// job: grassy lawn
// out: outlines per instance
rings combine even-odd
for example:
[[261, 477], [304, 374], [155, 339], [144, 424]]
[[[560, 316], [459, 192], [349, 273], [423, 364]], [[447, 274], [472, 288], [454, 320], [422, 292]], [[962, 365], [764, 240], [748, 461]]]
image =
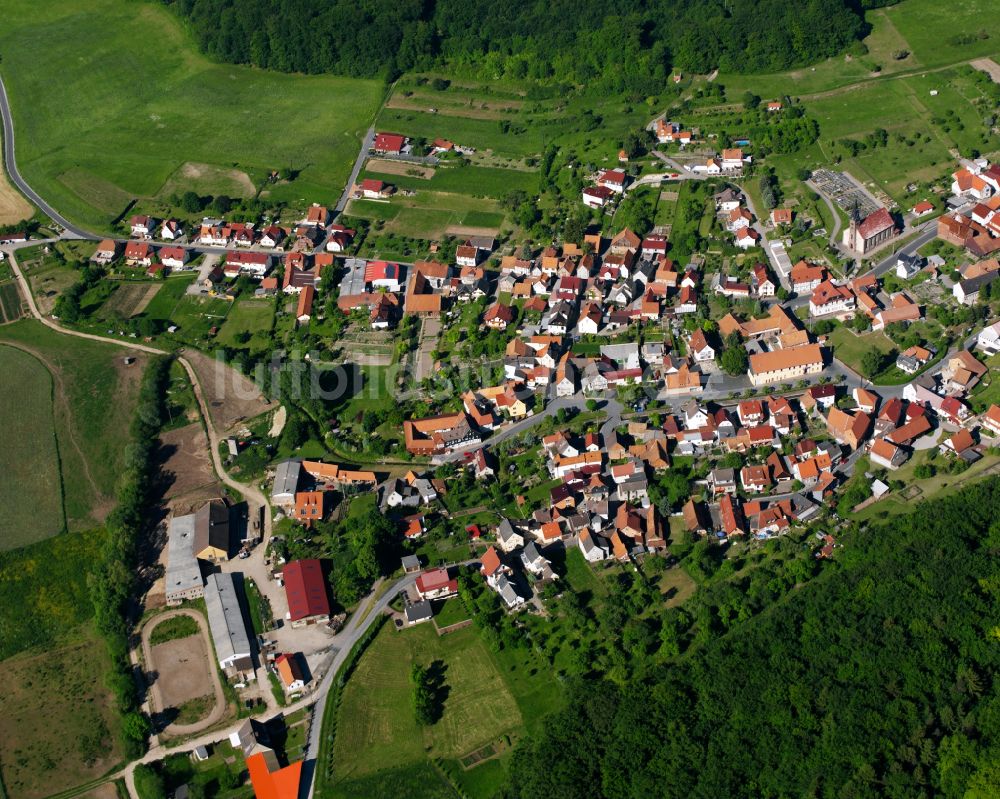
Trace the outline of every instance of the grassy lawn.
[[456, 597], [445, 600], [435, 616], [435, 622], [440, 629], [466, 620], [470, 618], [461, 600]]
[[7, 795], [27, 799], [41, 799], [93, 779], [107, 772], [120, 760], [114, 699], [104, 683], [111, 666], [105, 644], [77, 626], [66, 633], [75, 637], [75, 641], [39, 654], [24, 655], [0, 661], [0, 677], [5, 688], [0, 694], [0, 772]]
[[0, 449], [0, 469], [6, 477], [0, 483], [0, 504], [5, 510], [5, 521], [0, 539], [0, 550], [13, 549], [59, 532], [65, 527], [62, 497], [63, 493], [54, 425], [51, 375], [42, 363], [29, 354], [7, 346], [0, 346], [0, 372], [7, 376], [8, 388], [0, 397], [0, 424], [6, 432], [6, 445]]
[[363, 176], [382, 179], [400, 188], [410, 189], [418, 191], [427, 190], [462, 194], [477, 197], [501, 198], [508, 193], [515, 190], [522, 190], [529, 193], [536, 193], [539, 185], [538, 176], [533, 172], [500, 168], [479, 166], [439, 166], [430, 179], [407, 175], [392, 175], [387, 178], [384, 174], [366, 171]]
[[693, 595], [698, 585], [683, 568], [674, 567], [665, 571], [659, 583], [660, 592], [667, 597], [667, 605], [672, 607], [680, 605]]
[[262, 635], [265, 631], [265, 622], [270, 623], [269, 613], [266, 609], [267, 607], [258, 587], [250, 578], [244, 577], [244, 592], [247, 600], [250, 618], [253, 629], [254, 635]]
[[572, 548], [567, 551], [566, 558], [566, 581], [577, 594], [588, 594], [593, 597], [603, 597], [606, 593], [606, 589], [578, 548]]
[[[982, 15], [982, 4], [976, 0], [960, 0], [945, 7], [931, 0], [906, 0], [895, 7], [887, 8], [883, 12], [888, 20], [896, 29], [923, 66], [927, 67], [943, 65], [984, 56], [995, 55], [998, 49], [997, 40], [1000, 36], [1000, 20], [994, 15]], [[955, 37], [972, 33], [972, 41], [964, 42]], [[978, 32], [986, 33], [986, 38], [976, 38]]]
[[[168, 316], [163, 319], [178, 326], [177, 336], [186, 341], [196, 341], [205, 339], [212, 327], [221, 327], [234, 304], [230, 301], [206, 296], [185, 295], [174, 304]], [[151, 313], [146, 312], [153, 318], [161, 318]]]
[[[487, 228], [497, 234], [505, 220], [504, 212], [495, 200], [456, 193], [439, 192], [424, 189], [411, 196], [396, 195], [389, 203], [363, 200], [352, 201], [349, 206], [350, 215], [385, 223], [377, 232], [422, 239], [438, 239], [457, 232], [456, 228]], [[377, 236], [370, 236], [367, 243], [377, 249]], [[384, 257], [391, 257], [385, 252], [379, 252]]]
[[414, 137], [434, 138], [443, 137], [451, 140], [460, 145], [473, 147], [479, 150], [489, 150], [501, 156], [518, 159], [539, 153], [542, 149], [543, 137], [540, 127], [525, 126], [504, 134], [499, 119], [477, 119], [444, 113], [433, 114], [407, 110], [385, 108], [379, 117], [378, 126], [380, 130], [390, 130]]
[[[171, 795], [182, 785], [197, 786], [204, 795], [220, 799], [252, 799], [254, 792], [247, 779], [245, 785], [241, 782], [246, 775], [246, 770], [241, 752], [233, 748], [226, 739], [210, 747], [211, 754], [209, 758], [198, 763], [187, 753], [170, 754], [158, 767], [164, 778], [167, 795]], [[226, 782], [237, 785], [235, 788], [224, 788], [220, 786]]]
[[[266, 348], [270, 341], [270, 336], [274, 314], [274, 305], [270, 300], [244, 299], [234, 303], [217, 335], [217, 340], [222, 344], [232, 346], [246, 346], [252, 351]], [[249, 334], [249, 339], [245, 344], [238, 341], [243, 334]]]
[[362, 136], [376, 110], [382, 88], [378, 81], [271, 73], [242, 66], [214, 64], [200, 54], [180, 22], [159, 4], [93, 0], [58, 0], [41, 8], [27, 0], [13, 0], [6, 4], [0, 46], [4, 53], [4, 74], [18, 132], [18, 162], [23, 174], [41, 194], [73, 219], [105, 230], [133, 198], [154, 198], [176, 191], [180, 185], [204, 193], [230, 192], [242, 185], [249, 194], [273, 168], [290, 167], [301, 172], [294, 182], [273, 192], [331, 203], [345, 182]]
[[156, 624], [150, 635], [150, 646], [155, 646], [172, 640], [184, 638], [198, 634], [200, 629], [197, 621], [186, 615], [169, 618]]
[[196, 277], [193, 273], [184, 273], [167, 278], [161, 288], [146, 307], [144, 315], [152, 319], [163, 320], [169, 320], [177, 304]]
[[[547, 672], [527, 669], [531, 653], [502, 651], [498, 657], [488, 651], [472, 627], [439, 638], [430, 624], [398, 632], [386, 626], [360, 661], [344, 692], [339, 710], [336, 740], [333, 749], [335, 776], [330, 797], [405, 795], [414, 799], [455, 795], [431, 766], [428, 757], [452, 761], [520, 730], [553, 706], [543, 695], [559, 696]], [[447, 692], [442, 719], [431, 727], [420, 727], [415, 721], [411, 702], [410, 667], [414, 662], [427, 666], [440, 660]], [[406, 785], [402, 794], [389, 794], [390, 785]]]
[[[124, 351], [120, 348], [59, 334], [31, 319], [0, 328], [0, 343], [7, 342], [26, 348], [48, 369], [54, 380], [53, 391], [55, 433], [63, 476], [65, 515], [69, 530], [85, 529], [102, 520], [109, 509], [125, 457], [124, 444], [145, 360], [142, 355], [130, 366], [124, 365]], [[45, 485], [58, 485], [58, 477], [50, 478], [35, 474], [32, 481], [46, 480]], [[58, 492], [49, 492], [47, 502], [58, 501]], [[29, 538], [37, 539], [43, 533], [32, 531]], [[34, 515], [40, 519], [45, 510], [37, 510]], [[58, 529], [46, 529], [45, 534], [58, 533]]]
[[856, 335], [848, 328], [842, 325], [836, 328], [829, 336], [830, 341], [833, 345], [835, 357], [846, 364], [855, 371], [859, 371], [864, 354], [873, 347], [884, 353], [890, 352], [895, 346], [884, 334], [872, 332], [860, 335]]

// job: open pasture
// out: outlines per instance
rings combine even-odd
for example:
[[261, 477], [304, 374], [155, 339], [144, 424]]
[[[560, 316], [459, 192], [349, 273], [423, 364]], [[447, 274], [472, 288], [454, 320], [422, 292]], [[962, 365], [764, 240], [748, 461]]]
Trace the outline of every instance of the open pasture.
[[[62, 335], [33, 320], [23, 320], [0, 328], [0, 342], [15, 346], [36, 359], [51, 375], [51, 416], [46, 427], [40, 417], [34, 418], [31, 427], [41, 435], [54, 433], [59, 458], [51, 478], [48, 471], [37, 473], [19, 484], [21, 492], [34, 483], [43, 482], [46, 504], [59, 506], [58, 467], [62, 466], [66, 525], [70, 530], [85, 529], [101, 521], [114, 504], [114, 495], [124, 460], [130, 420], [147, 356], [133, 354], [134, 362], [125, 364], [126, 351], [119, 347]], [[61, 525], [52, 530], [50, 519], [43, 528], [31, 523], [29, 541], [60, 531]], [[22, 407], [17, 413], [44, 413]], [[44, 510], [34, 508], [36, 519]], [[21, 501], [15, 504], [30, 507]], [[34, 370], [38, 381], [41, 374]]]
[[122, 3], [117, 0], [57, 0], [42, 7], [28, 0], [6, 2], [0, 45], [4, 55], [4, 73], [18, 136], [18, 163], [23, 175], [40, 193], [72, 219], [105, 230], [133, 198], [150, 198], [185, 187], [208, 193], [247, 193], [275, 169], [292, 168], [309, 185], [326, 187], [314, 200], [330, 202], [344, 184], [362, 137], [377, 107], [382, 86], [374, 80], [272, 73], [241, 66], [214, 64], [200, 54], [180, 22], [158, 3]]
[[[475, 630], [468, 628], [439, 638], [430, 624], [398, 633], [387, 625], [361, 660], [345, 689], [341, 704], [333, 756], [338, 780], [423, 762], [427, 756], [457, 758], [521, 727], [522, 721], [518, 706]], [[415, 721], [411, 705], [410, 666], [416, 662], [429, 667], [433, 661], [441, 661], [448, 690], [442, 718], [432, 727], [421, 728]]]
[[58, 533], [64, 528], [63, 492], [54, 424], [52, 377], [44, 365], [32, 355], [9, 346], [0, 346], [0, 371], [5, 377], [6, 390], [0, 394], [0, 424], [5, 432], [5, 445], [0, 448], [0, 472], [5, 476], [0, 482], [0, 507], [4, 508], [4, 522], [0, 536], [0, 550], [16, 548]]
[[0, 680], [5, 688], [0, 693], [0, 772], [6, 794], [14, 799], [42, 799], [94, 779], [109, 771], [121, 758], [113, 698], [105, 683], [111, 665], [104, 643], [78, 631], [81, 636], [76, 642], [38, 654], [22, 656], [0, 661]]

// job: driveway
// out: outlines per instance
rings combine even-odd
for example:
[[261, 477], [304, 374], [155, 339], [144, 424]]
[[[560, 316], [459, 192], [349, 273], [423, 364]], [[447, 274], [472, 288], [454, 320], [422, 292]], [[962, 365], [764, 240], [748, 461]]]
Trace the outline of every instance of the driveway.
[[199, 295], [207, 293], [203, 286], [204, 282], [221, 259], [221, 254], [210, 253], [205, 255], [202, 265], [199, 268], [197, 279], [187, 288], [186, 293], [192, 295]]
[[436, 349], [441, 328], [441, 323], [439, 318], [431, 316], [425, 316], [422, 321], [416, 361], [416, 369], [415, 382], [419, 383], [432, 375], [434, 360], [431, 353]]

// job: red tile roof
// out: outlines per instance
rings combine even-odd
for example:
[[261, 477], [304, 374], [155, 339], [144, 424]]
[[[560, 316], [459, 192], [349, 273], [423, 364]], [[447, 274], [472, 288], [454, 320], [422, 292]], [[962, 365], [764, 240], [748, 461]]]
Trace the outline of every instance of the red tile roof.
[[375, 138], [373, 145], [373, 149], [377, 151], [390, 152], [400, 152], [405, 144], [405, 137], [401, 135], [389, 133], [378, 133]]
[[330, 607], [320, 561], [316, 559], [305, 559], [286, 564], [283, 571], [283, 576], [290, 620], [294, 621], [312, 616], [329, 615]]
[[297, 762], [283, 768], [271, 772], [265, 752], [258, 752], [245, 760], [248, 770], [256, 799], [297, 799], [299, 794], [302, 767], [304, 762]]
[[865, 239], [871, 238], [888, 229], [895, 226], [895, 222], [889, 212], [884, 208], [880, 208], [865, 218], [858, 228], [858, 233]]

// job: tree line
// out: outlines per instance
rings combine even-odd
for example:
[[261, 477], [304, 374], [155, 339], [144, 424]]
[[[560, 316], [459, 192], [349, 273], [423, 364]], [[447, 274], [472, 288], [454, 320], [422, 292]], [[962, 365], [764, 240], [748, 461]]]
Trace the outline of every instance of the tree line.
[[88, 580], [97, 629], [107, 644], [113, 663], [113, 669], [108, 679], [122, 718], [122, 741], [126, 760], [136, 759], [144, 752], [151, 727], [148, 719], [142, 712], [129, 658], [129, 637], [135, 616], [136, 574], [139, 568], [141, 539], [149, 524], [148, 510], [153, 499], [156, 470], [154, 458], [164, 417], [164, 400], [169, 379], [170, 358], [158, 357], [151, 361], [144, 374], [130, 429], [130, 441], [117, 492], [117, 505], [104, 523], [108, 534], [99, 559]]
[[868, 32], [862, 9], [887, 4], [884, 0], [802, 0], [794, 4], [778, 0], [544, 0], [490, 3], [485, 0], [371, 0], [362, 4], [344, 0], [162, 0], [190, 24], [191, 31], [202, 50], [219, 61], [249, 64], [278, 71], [392, 78], [406, 70], [447, 69], [484, 78], [561, 82], [596, 87], [607, 92], [657, 93], [673, 69], [704, 73], [718, 67], [726, 71], [752, 72], [776, 71], [810, 63], [836, 54]]
[[[701, 602], [692, 611], [729, 615], [729, 622], [678, 649], [674, 659], [645, 671], [633, 665], [628, 681], [597, 673], [568, 679], [569, 702], [547, 721], [542, 732], [520, 744], [513, 758], [505, 799], [549, 799], [657, 797], [983, 797], [1000, 795], [1000, 651], [996, 644], [1000, 619], [1000, 524], [993, 521], [1000, 506], [1000, 479], [992, 478], [948, 498], [922, 504], [910, 514], [842, 535], [843, 546], [812, 580], [805, 574], [777, 587], [752, 581], [742, 592], [727, 582], [709, 586], [712, 608]], [[753, 616], [736, 611], [748, 602], [764, 603]], [[628, 660], [644, 659], [643, 648], [629, 647]]]

